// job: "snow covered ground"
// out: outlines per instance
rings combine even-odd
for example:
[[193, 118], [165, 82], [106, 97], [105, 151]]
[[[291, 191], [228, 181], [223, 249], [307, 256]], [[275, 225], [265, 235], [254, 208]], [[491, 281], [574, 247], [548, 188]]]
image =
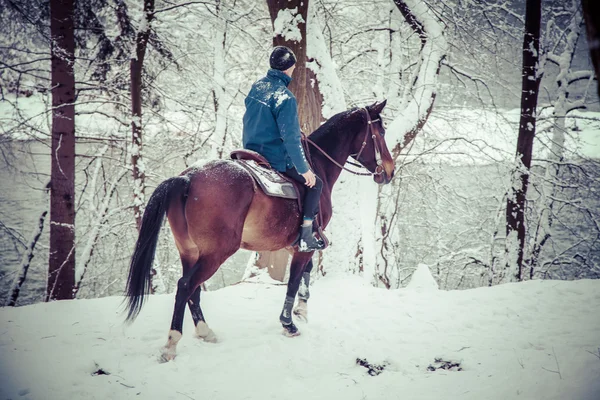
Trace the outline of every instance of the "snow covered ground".
[[[119, 297], [38, 304], [24, 307], [0, 309], [0, 399], [323, 399], [523, 399], [600, 400], [600, 281], [534, 281], [461, 291], [438, 291], [423, 270], [409, 288], [389, 291], [368, 286], [364, 280], [351, 276], [328, 276], [312, 284], [308, 323], [298, 323], [303, 335], [295, 338], [284, 337], [277, 319], [284, 299], [285, 286], [260, 283], [244, 283], [203, 294], [203, 311], [220, 341], [213, 345], [194, 338], [190, 315], [186, 315], [183, 334], [175, 361], [163, 364], [157, 362], [159, 350], [166, 340], [174, 299], [172, 295], [152, 296], [133, 326], [122, 325]], [[379, 376], [370, 376], [365, 368], [356, 364], [357, 358], [386, 367]], [[459, 364], [462, 371], [437, 369], [436, 358]], [[93, 375], [100, 369], [108, 374]]]

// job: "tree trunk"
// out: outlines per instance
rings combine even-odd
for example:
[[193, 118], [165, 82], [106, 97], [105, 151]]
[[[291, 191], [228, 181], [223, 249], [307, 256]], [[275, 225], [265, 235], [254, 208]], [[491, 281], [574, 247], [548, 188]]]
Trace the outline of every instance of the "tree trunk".
[[144, 0], [144, 13], [141, 26], [136, 36], [135, 54], [130, 61], [130, 80], [131, 102], [132, 118], [131, 122], [132, 126], [132, 152], [131, 157], [134, 197], [133, 206], [137, 229], [139, 231], [143, 214], [143, 208], [145, 201], [144, 195], [145, 189], [145, 170], [142, 155], [142, 92], [143, 82], [142, 77], [144, 60], [149, 37], [151, 30], [151, 22], [153, 18], [154, 6], [154, 0]]
[[[314, 1], [309, 4], [307, 25], [306, 27], [308, 68], [316, 77], [316, 88], [322, 97], [321, 106], [321, 111], [323, 118], [328, 118], [347, 109], [344, 92], [322, 30], [318, 15], [318, 5]], [[344, 221], [355, 221], [358, 226], [358, 216], [355, 210], [359, 208], [357, 190], [358, 186], [349, 176], [339, 181], [335, 188], [335, 196], [353, 202], [355, 207], [349, 204], [343, 209], [336, 211], [336, 218], [330, 222], [327, 228], [329, 234], [335, 236], [337, 232], [346, 232]], [[327, 269], [332, 270], [340, 268], [354, 256], [351, 245], [343, 250], [339, 249], [335, 253], [319, 251], [317, 259], [316, 269], [324, 273], [326, 269], [324, 263], [328, 265]], [[309, 88], [312, 92], [315, 88]]]
[[446, 56], [448, 45], [443, 32], [443, 27], [436, 18], [429, 11], [426, 4], [415, 0], [393, 0], [396, 6], [408, 24], [418, 36], [421, 42], [420, 58], [418, 62], [419, 68], [416, 79], [412, 82], [411, 89], [407, 94], [407, 104], [399, 114], [394, 118], [387, 131], [394, 160], [398, 158], [401, 151], [407, 147], [421, 130], [425, 124], [432, 110], [436, 96], [436, 85], [442, 62]]
[[536, 117], [536, 111], [539, 87], [541, 76], [538, 71], [541, 12], [541, 0], [528, 0], [526, 5], [525, 30], [523, 45], [522, 85], [521, 104], [521, 111], [516, 156], [516, 163], [512, 178], [512, 187], [509, 192], [506, 213], [506, 251], [507, 255], [506, 268], [519, 281], [523, 279], [523, 257], [526, 231], [525, 220], [526, 195], [529, 181], [529, 173], [531, 165], [533, 140], [535, 135]]
[[[143, 141], [142, 122], [142, 100], [143, 78], [143, 65], [149, 37], [151, 32], [151, 25], [154, 15], [154, 0], [144, 0], [144, 13], [141, 25], [136, 37], [135, 54], [130, 61], [130, 80], [131, 102], [132, 117], [131, 121], [132, 129], [132, 145], [131, 160], [133, 184], [133, 207], [137, 230], [140, 231], [143, 214], [143, 207], [145, 203], [145, 167], [143, 161], [142, 145]], [[151, 282], [150, 289], [150, 293], [155, 293], [155, 288]], [[156, 271], [153, 267], [151, 277], [156, 275]]]
[[[394, 0], [394, 4], [406, 22], [416, 35], [420, 42], [420, 51], [417, 61], [415, 78], [406, 87], [405, 94], [400, 111], [394, 118], [387, 130], [386, 139], [396, 161], [400, 154], [415, 138], [425, 124], [433, 108], [437, 91], [437, 81], [439, 76], [441, 64], [446, 56], [448, 46], [442, 25], [424, 2], [416, 0]], [[381, 283], [390, 288], [390, 279], [387, 273], [387, 269], [380, 271], [379, 264], [386, 265], [384, 258], [386, 240], [382, 234], [385, 230], [382, 225], [383, 221], [380, 215], [384, 211], [379, 198], [379, 190], [370, 182], [360, 182], [364, 193], [368, 192], [368, 196], [376, 199], [370, 200], [367, 196], [361, 201], [361, 205], [377, 204], [376, 210], [367, 210], [361, 209], [361, 215], [369, 215], [369, 218], [362, 218], [362, 236], [363, 276], [374, 285]], [[395, 207], [395, 201], [390, 204]], [[380, 50], [380, 57], [384, 56]]]
[[74, 105], [75, 95], [74, 58], [75, 45], [74, 36], [74, 0], [51, 0], [50, 5], [52, 105], [51, 186], [50, 207], [50, 244], [49, 265], [46, 300], [73, 299], [73, 294], [75, 267], [75, 195], [74, 191], [75, 169], [75, 110]]
[[[587, 35], [590, 52], [596, 74], [596, 77], [600, 77], [600, 2], [597, 0], [582, 0], [584, 19], [585, 17]], [[600, 100], [600, 84], [597, 84], [598, 96]]]
[[213, 102], [216, 119], [215, 127], [212, 141], [210, 158], [218, 158], [222, 160], [227, 139], [227, 123], [228, 105], [225, 100], [225, 89], [226, 84], [225, 75], [225, 59], [227, 31], [227, 17], [221, 5], [221, 0], [216, 0], [215, 7], [216, 15], [213, 42]]
[[267, 0], [274, 31], [273, 46], [287, 46], [295, 53], [297, 60], [294, 76], [289, 88], [297, 99], [301, 130], [309, 134], [319, 127], [323, 119], [321, 112], [322, 97], [318, 87], [318, 83], [314, 72], [306, 66], [307, 61], [307, 54], [306, 23], [308, 16], [309, 0]]
[[[533, 235], [533, 244], [529, 258], [526, 262], [529, 268], [529, 279], [533, 278], [539, 263], [539, 255], [546, 244], [551, 239], [555, 205], [556, 199], [560, 198], [560, 180], [559, 175], [561, 162], [563, 161], [565, 149], [566, 129], [565, 123], [567, 115], [576, 104], [569, 99], [569, 87], [571, 83], [576, 81], [576, 77], [571, 72], [578, 40], [581, 33], [581, 26], [582, 16], [576, 1], [572, 0], [569, 8], [564, 7], [573, 14], [565, 33], [565, 47], [559, 55], [551, 53], [547, 55], [547, 59], [557, 64], [559, 70], [556, 80], [558, 91], [554, 105], [552, 134], [550, 152], [548, 156], [544, 179], [540, 186], [540, 197], [537, 202], [541, 205], [539, 213], [539, 219]], [[589, 79], [590, 75], [578, 74], [582, 79]]]
[[[322, 97], [318, 87], [318, 83], [314, 72], [307, 67], [307, 46], [306, 23], [308, 16], [309, 0], [267, 0], [267, 2], [274, 31], [273, 46], [285, 46], [290, 48], [296, 56], [297, 61], [293, 79], [288, 87], [297, 98], [299, 119], [302, 131], [310, 135], [321, 123], [323, 119], [321, 112]], [[271, 277], [278, 280], [283, 280], [289, 254], [286, 250], [280, 250], [271, 254], [267, 252], [260, 252], [257, 262], [258, 268], [267, 268]]]

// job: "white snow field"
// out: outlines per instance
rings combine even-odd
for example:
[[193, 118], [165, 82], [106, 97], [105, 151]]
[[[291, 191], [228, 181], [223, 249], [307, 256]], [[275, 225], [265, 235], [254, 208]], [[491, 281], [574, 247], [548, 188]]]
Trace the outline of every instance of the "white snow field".
[[[262, 283], [242, 283], [202, 295], [202, 307], [210, 326], [220, 338], [216, 345], [195, 339], [188, 310], [176, 360], [162, 364], [157, 361], [160, 347], [165, 343], [175, 296], [169, 295], [151, 296], [135, 323], [125, 327], [119, 309], [122, 297], [67, 301], [0, 309], [0, 399], [263, 399], [478, 399], [523, 399], [600, 400], [600, 281], [534, 281], [461, 291], [441, 291], [429, 282], [421, 267], [417, 282], [409, 288], [389, 291], [373, 288], [357, 276], [328, 276], [311, 284], [308, 323], [298, 323], [302, 335], [291, 339], [282, 335], [278, 319], [285, 295], [285, 286]], [[373, 376], [356, 363], [357, 357], [386, 367], [380, 375]], [[429, 371], [441, 365], [436, 359], [460, 364], [461, 369]], [[92, 375], [101, 370], [111, 375]]]

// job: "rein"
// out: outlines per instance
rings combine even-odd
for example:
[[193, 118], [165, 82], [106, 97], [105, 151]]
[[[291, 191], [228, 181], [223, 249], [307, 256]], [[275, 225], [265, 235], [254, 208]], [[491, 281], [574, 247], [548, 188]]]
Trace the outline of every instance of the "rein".
[[[313, 146], [335, 165], [342, 169], [355, 175], [364, 176], [381, 175], [383, 171], [380, 148], [379, 147], [375, 134], [371, 134], [374, 144], [375, 157], [377, 163], [376, 172], [373, 173], [369, 172], [358, 172], [347, 168], [339, 163], [328, 154], [319, 146], [302, 132], [302, 139]], [[372, 130], [372, 123], [380, 120], [378, 119], [372, 121], [366, 108], [365, 111], [367, 118], [367, 127], [365, 135], [363, 139], [362, 145], [359, 151], [356, 155], [349, 155], [358, 160], [367, 143], [367, 139]], [[359, 164], [348, 161], [346, 162], [356, 167], [365, 168], [365, 167]]]

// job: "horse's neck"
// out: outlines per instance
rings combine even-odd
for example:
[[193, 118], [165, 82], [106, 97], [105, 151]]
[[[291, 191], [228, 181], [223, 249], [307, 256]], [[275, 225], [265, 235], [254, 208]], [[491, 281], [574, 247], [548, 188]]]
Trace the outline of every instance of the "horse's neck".
[[[329, 137], [336, 134], [331, 131], [329, 135], [325, 135], [315, 139], [314, 142], [320, 147], [332, 158], [340, 165], [344, 165], [351, 153], [351, 142], [354, 135], [350, 134], [346, 137]], [[319, 176], [323, 181], [325, 185], [331, 189], [337, 180], [342, 170], [339, 166], [335, 165], [332, 161], [319, 150], [313, 146], [310, 147], [311, 158], [316, 171]]]

